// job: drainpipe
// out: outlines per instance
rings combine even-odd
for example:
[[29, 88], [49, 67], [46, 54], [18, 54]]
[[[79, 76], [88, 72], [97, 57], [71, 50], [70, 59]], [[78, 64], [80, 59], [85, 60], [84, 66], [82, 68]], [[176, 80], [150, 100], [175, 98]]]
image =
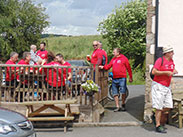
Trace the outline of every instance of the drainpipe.
[[154, 48], [155, 52], [154, 57], [154, 62], [155, 62], [158, 49], [158, 28], [159, 14], [159, 0], [156, 0], [156, 4], [155, 13], [156, 17], [155, 15], [155, 50]]

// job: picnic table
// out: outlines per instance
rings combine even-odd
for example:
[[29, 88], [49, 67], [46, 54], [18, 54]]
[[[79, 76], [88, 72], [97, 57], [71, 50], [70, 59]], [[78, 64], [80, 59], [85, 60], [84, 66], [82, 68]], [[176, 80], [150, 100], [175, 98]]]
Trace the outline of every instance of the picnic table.
[[[20, 100], [19, 104], [25, 106], [26, 106], [26, 117], [31, 121], [64, 121], [64, 132], [66, 132], [67, 126], [67, 121], [75, 120], [74, 119], [74, 117], [72, 111], [71, 113], [71, 109], [70, 105], [73, 104], [77, 103], [77, 100], [73, 98], [55, 98], [56, 100], [53, 98], [48, 97], [48, 92], [49, 92], [54, 89], [47, 89], [47, 88], [44, 83], [45, 75], [30, 73], [26, 73], [28, 74], [20, 74], [19, 76], [20, 81], [16, 89], [16, 92], [23, 93], [23, 98], [25, 98], [25, 96], [28, 96], [28, 99], [26, 101], [25, 99], [21, 102]], [[37, 94], [42, 96], [38, 99], [34, 100], [34, 94], [33, 94], [36, 90]], [[35, 81], [39, 82], [38, 83], [37, 87], [35, 89]], [[62, 104], [65, 106], [64, 107], [59, 106], [58, 104]], [[27, 84], [22, 86], [22, 83], [26, 84], [24, 82], [28, 83]], [[46, 94], [47, 96], [45, 99], [44, 94]], [[41, 87], [39, 87], [39, 83], [41, 83]], [[32, 93], [32, 95], [30, 95], [30, 97], [28, 93]], [[53, 92], [52, 94], [51, 92], [51, 96], [54, 96]], [[58, 90], [61, 90], [57, 92], [59, 92], [62, 90], [60, 89]], [[32, 97], [32, 100], [29, 98]], [[45, 111], [48, 110], [49, 108], [49, 111]]]

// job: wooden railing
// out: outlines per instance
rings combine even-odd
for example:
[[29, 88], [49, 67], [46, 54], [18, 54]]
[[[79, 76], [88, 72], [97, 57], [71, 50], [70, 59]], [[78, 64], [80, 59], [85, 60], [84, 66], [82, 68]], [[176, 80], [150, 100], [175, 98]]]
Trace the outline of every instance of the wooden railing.
[[[95, 74], [95, 81], [101, 87], [101, 91], [95, 95], [94, 102], [96, 101], [98, 102], [106, 98], [108, 91], [107, 78], [108, 76], [107, 71], [101, 71], [96, 67], [94, 72], [93, 66], [85, 67], [79, 67], [71, 66], [73, 67], [59, 66], [41, 66], [19, 65], [14, 65], [0, 64], [0, 102], [17, 102], [38, 101], [59, 100], [70, 99], [74, 98], [77, 99], [79, 104], [88, 104], [89, 100], [87, 96], [83, 93], [81, 86], [82, 83], [89, 79], [93, 80], [93, 74]], [[71, 72], [72, 76], [71, 85], [63, 85], [63, 83], [58, 84], [59, 78], [59, 74], [62, 82], [63, 80], [63, 72], [65, 68], [67, 73], [66, 79], [68, 76], [68, 69], [71, 68]], [[55, 86], [49, 84], [45, 80], [46, 78], [49, 79], [51, 77], [51, 81], [57, 81]], [[9, 78], [13, 77], [12, 81], [6, 82], [7, 73], [9, 73]], [[61, 71], [61, 76], [60, 74]], [[55, 76], [56, 73], [56, 78]], [[50, 75], [51, 72], [51, 76]]]

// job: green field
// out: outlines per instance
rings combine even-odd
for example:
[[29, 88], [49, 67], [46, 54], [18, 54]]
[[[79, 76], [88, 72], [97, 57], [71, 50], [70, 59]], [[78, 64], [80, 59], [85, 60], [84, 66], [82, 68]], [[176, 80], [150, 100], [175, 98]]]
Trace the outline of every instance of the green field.
[[[56, 54], [57, 53], [61, 53], [64, 55], [65, 59], [85, 59], [87, 54], [91, 55], [93, 51], [93, 50], [92, 42], [95, 41], [93, 40], [102, 41], [103, 45], [103, 47], [106, 51], [107, 47], [107, 41], [102, 38], [102, 36], [98, 35], [90, 35], [88, 36], [81, 36], [63, 37], [64, 36], [58, 37], [50, 37], [42, 39], [44, 41], [47, 43], [47, 47], [46, 47], [48, 51], [52, 51]], [[134, 81], [132, 84], [138, 85], [142, 84], [146, 84], [145, 83], [144, 75], [141, 69], [133, 69], [133, 77]], [[128, 84], [130, 84], [129, 82]]]
[[52, 51], [56, 54], [57, 53], [62, 53], [64, 55], [65, 59], [85, 59], [87, 54], [91, 55], [93, 51], [92, 41], [97, 40], [102, 41], [103, 45], [104, 45], [103, 48], [106, 49], [106, 40], [103, 39], [102, 36], [98, 35], [90, 35], [88, 36], [82, 36], [64, 37], [52, 37], [44, 38], [43, 41], [44, 41], [48, 44], [47, 49], [47, 50]]

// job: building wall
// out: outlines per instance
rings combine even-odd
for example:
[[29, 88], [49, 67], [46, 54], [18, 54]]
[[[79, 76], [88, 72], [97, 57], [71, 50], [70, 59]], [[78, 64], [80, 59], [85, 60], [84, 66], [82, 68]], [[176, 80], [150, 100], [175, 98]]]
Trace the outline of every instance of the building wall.
[[173, 58], [177, 69], [179, 73], [178, 72], [179, 77], [180, 75], [183, 76], [183, 55], [182, 57], [183, 45], [182, 47], [183, 40], [182, 36], [183, 36], [183, 13], [183, 7], [182, 9], [183, 4], [183, 0], [159, 0], [159, 12], [158, 21], [158, 46], [171, 45], [174, 49], [174, 56]]

